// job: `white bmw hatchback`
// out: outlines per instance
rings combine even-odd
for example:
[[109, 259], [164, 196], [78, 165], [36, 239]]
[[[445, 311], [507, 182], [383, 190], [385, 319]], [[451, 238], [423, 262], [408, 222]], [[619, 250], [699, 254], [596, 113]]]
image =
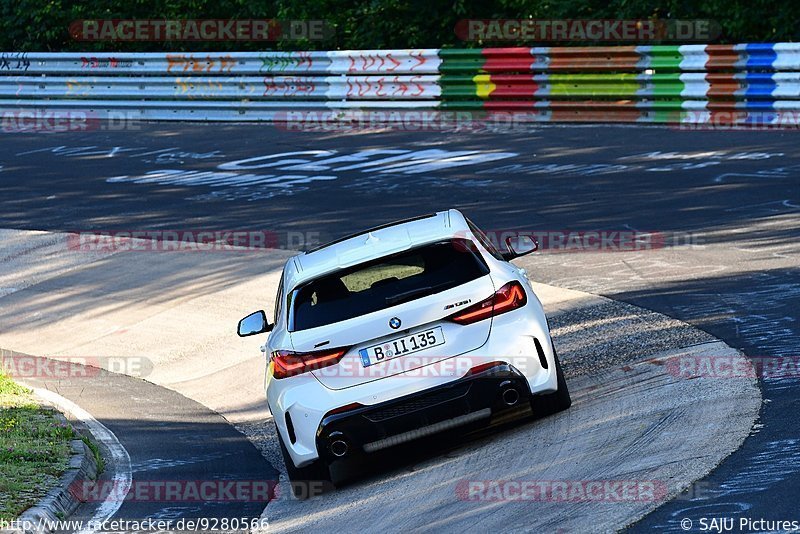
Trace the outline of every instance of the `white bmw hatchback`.
[[524, 271], [508, 261], [537, 248], [532, 239], [506, 243], [501, 253], [482, 232], [456, 209], [376, 227], [290, 258], [285, 265], [278, 290], [273, 324], [269, 323], [263, 310], [241, 319], [237, 332], [241, 336], [270, 332], [265, 347], [268, 358], [266, 394], [295, 496], [309, 496], [309, 482], [331, 482], [330, 465], [340, 459], [366, 454], [457, 427], [487, 426], [517, 411], [542, 417], [568, 408], [571, 402], [543, 309]]

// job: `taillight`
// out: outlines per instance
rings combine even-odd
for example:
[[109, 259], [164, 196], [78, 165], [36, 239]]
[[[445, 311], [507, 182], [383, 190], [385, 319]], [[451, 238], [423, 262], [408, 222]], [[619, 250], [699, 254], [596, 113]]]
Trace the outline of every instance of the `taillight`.
[[519, 282], [513, 281], [508, 283], [503, 286], [492, 296], [452, 315], [448, 319], [459, 324], [465, 325], [473, 323], [522, 307], [527, 303], [527, 297], [524, 289]]
[[280, 379], [289, 377], [337, 364], [348, 350], [347, 347], [314, 352], [304, 353], [300, 353], [289, 351], [276, 351], [272, 352], [272, 359], [274, 363], [274, 370], [273, 375], [275, 379]]

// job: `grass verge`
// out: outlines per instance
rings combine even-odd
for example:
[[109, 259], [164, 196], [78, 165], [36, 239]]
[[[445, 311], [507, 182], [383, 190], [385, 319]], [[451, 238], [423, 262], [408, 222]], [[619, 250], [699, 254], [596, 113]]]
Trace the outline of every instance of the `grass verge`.
[[29, 389], [20, 386], [0, 371], [0, 520], [10, 521], [41, 499], [56, 485], [68, 466], [71, 453], [70, 441], [75, 438], [75, 433], [71, 427], [59, 421], [52, 410], [39, 405]]
[[97, 468], [97, 474], [99, 475], [105, 471], [105, 461], [101, 453], [99, 446], [93, 441], [85, 435], [80, 435], [80, 439], [86, 444], [91, 452], [92, 456], [94, 457]]

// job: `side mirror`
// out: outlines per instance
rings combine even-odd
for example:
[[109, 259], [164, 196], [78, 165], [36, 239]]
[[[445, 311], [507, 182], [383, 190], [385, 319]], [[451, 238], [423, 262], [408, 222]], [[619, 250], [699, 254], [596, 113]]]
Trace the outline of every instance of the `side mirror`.
[[519, 235], [515, 238], [509, 235], [506, 239], [507, 252], [502, 253], [502, 255], [506, 261], [535, 252], [539, 246], [537, 241], [531, 235]]
[[241, 319], [238, 324], [237, 332], [240, 337], [244, 337], [271, 331], [274, 326], [269, 324], [264, 311], [259, 310]]

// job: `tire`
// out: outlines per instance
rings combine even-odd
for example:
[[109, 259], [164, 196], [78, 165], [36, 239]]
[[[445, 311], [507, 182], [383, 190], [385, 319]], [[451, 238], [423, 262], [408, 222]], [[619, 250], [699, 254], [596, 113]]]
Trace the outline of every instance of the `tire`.
[[333, 488], [329, 466], [320, 458], [306, 466], [298, 468], [294, 464], [279, 431], [276, 426], [278, 439], [286, 468], [290, 486], [293, 496], [299, 500], [305, 500], [309, 498], [320, 494]]
[[554, 346], [553, 350], [557, 379], [557, 391], [551, 393], [533, 396], [531, 400], [531, 405], [533, 412], [535, 418], [545, 417], [568, 409], [571, 405], [571, 398], [559, 359]]

